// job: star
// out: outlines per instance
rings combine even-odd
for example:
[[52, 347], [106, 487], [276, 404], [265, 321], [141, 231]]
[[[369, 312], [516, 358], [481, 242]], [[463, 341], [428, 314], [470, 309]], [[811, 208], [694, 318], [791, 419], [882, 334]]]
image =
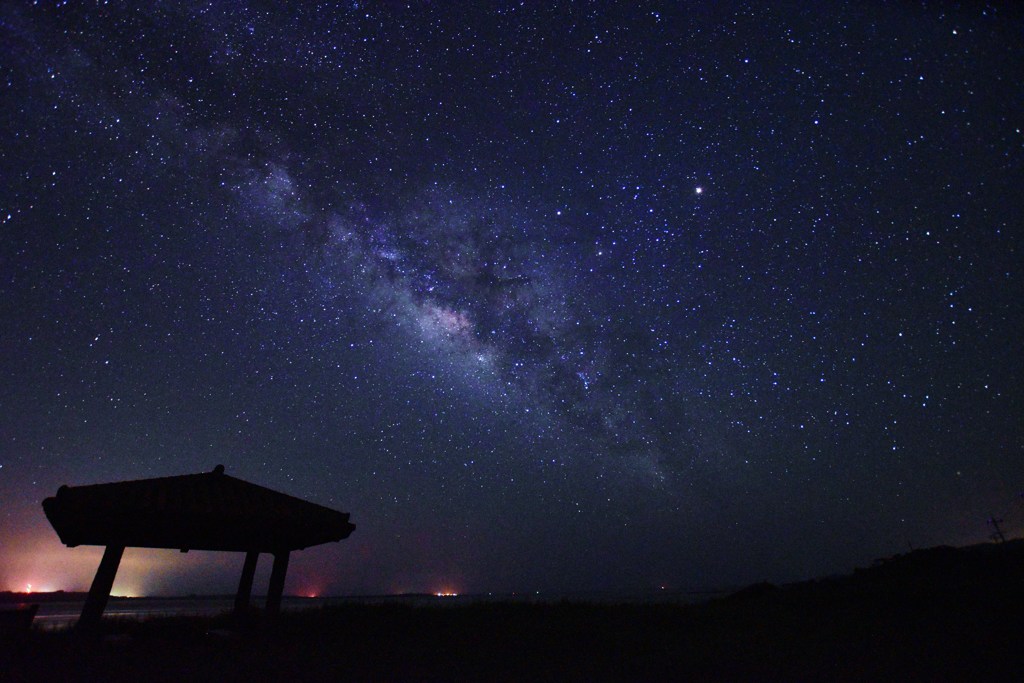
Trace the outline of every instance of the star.
[[[0, 408], [1, 590], [26, 585], [87, 589], [93, 568], [26, 574], [53, 539], [37, 504], [60, 486], [208, 471], [218, 462], [247, 479], [353, 513], [366, 566], [342, 552], [308, 571], [319, 594], [448, 591], [446, 572], [460, 572], [460, 591], [698, 588], [848, 569], [926, 538], [946, 543], [971, 537], [970, 516], [1006, 508], [1005, 490], [1019, 490], [1021, 367], [1020, 253], [1019, 130], [1006, 125], [1024, 87], [1012, 67], [1024, 58], [1022, 15], [963, 6], [943, 12], [859, 12], [837, 2], [756, 13], [724, 3], [707, 17], [682, 3], [660, 3], [655, 16], [628, 3], [515, 3], [516, 12], [496, 12], [486, 3], [381, 3], [371, 14], [358, 3], [253, 11], [241, 3], [208, 3], [198, 12], [116, 7], [100, 13], [64, 12], [54, 3], [0, 3], [5, 62], [0, 197]], [[170, 570], [163, 580], [128, 577], [141, 589], [215, 593], [233, 590], [234, 572], [212, 572], [195, 587]], [[746, 560], [752, 553], [771, 557], [772, 578]], [[828, 535], [812, 519], [834, 528], [878, 532]]]

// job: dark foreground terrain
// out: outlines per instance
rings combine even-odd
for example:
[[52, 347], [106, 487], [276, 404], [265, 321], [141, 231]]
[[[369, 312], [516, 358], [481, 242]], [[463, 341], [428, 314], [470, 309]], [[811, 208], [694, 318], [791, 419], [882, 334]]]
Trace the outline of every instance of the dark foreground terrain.
[[453, 607], [416, 607], [397, 605], [353, 605], [286, 614], [274, 624], [257, 616], [242, 625], [228, 618], [170, 618], [105, 622], [102, 634], [88, 637], [72, 632], [29, 632], [0, 642], [0, 681], [308, 681], [331, 680], [384, 681], [691, 680], [738, 681], [1024, 681], [1024, 541], [962, 549], [934, 548], [899, 556], [841, 578], [776, 587], [763, 584], [703, 605], [481, 604]]

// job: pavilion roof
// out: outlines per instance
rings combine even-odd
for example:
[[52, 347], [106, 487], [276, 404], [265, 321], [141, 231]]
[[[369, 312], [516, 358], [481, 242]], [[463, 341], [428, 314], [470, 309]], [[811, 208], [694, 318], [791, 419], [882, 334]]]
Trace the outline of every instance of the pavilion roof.
[[355, 528], [349, 521], [350, 515], [229, 476], [218, 466], [213, 472], [82, 486], [62, 486], [55, 496], [42, 501], [45, 514], [63, 543], [69, 546], [86, 545], [108, 545], [195, 550], [277, 552], [295, 550], [347, 538]]

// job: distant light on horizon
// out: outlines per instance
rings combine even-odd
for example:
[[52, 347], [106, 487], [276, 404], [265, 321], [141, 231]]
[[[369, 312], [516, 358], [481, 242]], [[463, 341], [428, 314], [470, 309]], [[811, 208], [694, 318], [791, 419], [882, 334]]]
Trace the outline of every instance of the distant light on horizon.
[[436, 592], [434, 595], [437, 597], [456, 597], [460, 594], [456, 592]]
[[54, 592], [60, 589], [55, 588], [52, 584], [33, 582], [26, 582], [24, 592], [29, 594]]
[[25, 593], [53, 593], [61, 589], [54, 588], [52, 584], [35, 584], [25, 583]]

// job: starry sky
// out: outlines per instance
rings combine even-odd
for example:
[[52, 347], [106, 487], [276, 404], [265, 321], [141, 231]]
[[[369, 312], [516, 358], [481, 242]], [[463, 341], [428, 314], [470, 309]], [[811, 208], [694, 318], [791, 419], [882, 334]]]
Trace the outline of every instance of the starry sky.
[[[199, 472], [224, 464], [229, 474], [351, 513], [357, 530], [348, 541], [294, 554], [286, 590], [291, 593], [683, 591], [835, 574], [909, 548], [986, 541], [989, 515], [1002, 516], [1008, 534], [1024, 532], [1021, 225], [1024, 218], [1024, 15], [1020, 7], [966, 3], [351, 2], [344, 4], [208, 2], [135, 3], [3, 2], [0, 15], [0, 589], [87, 589], [101, 550], [62, 547], [39, 506], [61, 486]], [[114, 594], [232, 592], [241, 566], [240, 554], [128, 550]]]

